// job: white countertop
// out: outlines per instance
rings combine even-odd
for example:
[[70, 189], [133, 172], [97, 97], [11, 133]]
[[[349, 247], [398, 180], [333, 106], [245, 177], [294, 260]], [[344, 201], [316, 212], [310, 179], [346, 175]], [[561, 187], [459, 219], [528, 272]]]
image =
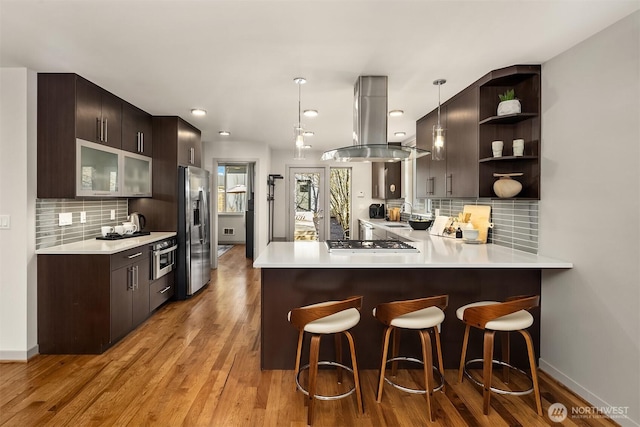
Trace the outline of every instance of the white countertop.
[[421, 241], [407, 242], [419, 249], [420, 253], [329, 253], [325, 242], [271, 242], [254, 262], [254, 267], [265, 268], [456, 268], [541, 269], [564, 269], [573, 267], [572, 263], [546, 257], [491, 244], [466, 244], [460, 239], [453, 239], [428, 235], [425, 231], [410, 230], [405, 233], [423, 233]]
[[37, 249], [35, 254], [56, 254], [60, 255], [77, 254], [89, 255], [90, 254], [103, 254], [108, 255], [120, 252], [140, 246], [145, 245], [170, 237], [175, 236], [176, 232], [151, 232], [150, 235], [136, 237], [119, 240], [101, 240], [93, 239], [70, 243], [52, 247]]

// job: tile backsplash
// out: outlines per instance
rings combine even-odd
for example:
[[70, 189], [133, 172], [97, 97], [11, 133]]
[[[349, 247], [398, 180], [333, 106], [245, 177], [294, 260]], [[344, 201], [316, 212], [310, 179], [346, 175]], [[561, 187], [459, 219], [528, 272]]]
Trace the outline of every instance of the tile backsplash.
[[[100, 227], [104, 225], [114, 226], [127, 220], [128, 210], [128, 199], [95, 199], [87, 200], [65, 199], [36, 199], [36, 249], [51, 247], [98, 237], [101, 233]], [[59, 226], [58, 217], [60, 213], [72, 213], [72, 225]], [[80, 223], [80, 216], [82, 211], [86, 212], [86, 223]], [[115, 210], [115, 220], [110, 219], [111, 210]]]
[[[495, 226], [489, 230], [488, 241], [498, 245], [536, 254], [538, 250], [538, 200], [511, 200], [473, 199], [431, 199], [431, 210], [435, 215], [435, 209], [440, 209], [440, 215], [454, 216], [463, 211], [464, 205], [486, 205], [491, 206], [491, 220]], [[403, 199], [386, 201], [388, 206], [401, 207]], [[423, 207], [416, 206], [416, 212], [420, 211]]]

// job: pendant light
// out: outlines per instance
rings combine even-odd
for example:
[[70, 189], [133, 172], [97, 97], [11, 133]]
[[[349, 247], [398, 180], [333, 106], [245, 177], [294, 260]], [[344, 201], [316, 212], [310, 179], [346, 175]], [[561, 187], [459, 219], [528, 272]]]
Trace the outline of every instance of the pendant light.
[[433, 82], [433, 84], [438, 86], [438, 103], [437, 120], [437, 124], [433, 126], [433, 132], [432, 159], [437, 161], [445, 159], [445, 129], [442, 127], [440, 119], [441, 106], [440, 99], [440, 89], [441, 85], [446, 83], [446, 79], [438, 79]]
[[296, 126], [294, 126], [294, 139], [295, 143], [294, 150], [294, 159], [301, 160], [305, 158], [304, 150], [305, 148], [304, 134], [304, 130], [301, 121], [301, 85], [306, 84], [306, 79], [302, 77], [297, 77], [293, 80], [298, 86], [298, 122]]

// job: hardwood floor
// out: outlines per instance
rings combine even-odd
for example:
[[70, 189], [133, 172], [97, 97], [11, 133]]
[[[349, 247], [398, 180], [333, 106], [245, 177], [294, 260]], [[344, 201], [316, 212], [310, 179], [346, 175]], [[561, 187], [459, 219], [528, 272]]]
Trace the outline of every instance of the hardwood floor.
[[[0, 426], [96, 426], [100, 425], [209, 426], [306, 426], [306, 410], [301, 393], [295, 391], [293, 371], [259, 371], [260, 296], [259, 273], [245, 257], [245, 246], [237, 245], [220, 258], [219, 268], [212, 272], [212, 283], [194, 298], [166, 305], [118, 344], [101, 355], [38, 355], [27, 363], [0, 363]], [[544, 417], [537, 417], [532, 395], [521, 397], [492, 395], [490, 416], [482, 415], [482, 392], [467, 380], [457, 385], [455, 370], [446, 371], [446, 393], [435, 392], [433, 401], [435, 423], [428, 424], [423, 396], [404, 393], [386, 385], [381, 404], [375, 402], [377, 371], [365, 370], [361, 374], [365, 414], [358, 416], [354, 396], [337, 401], [321, 401], [316, 404], [315, 426], [539, 426], [554, 425], [546, 415], [550, 404], [560, 402], [568, 408], [590, 406], [564, 389], [544, 374], [540, 375]], [[568, 419], [562, 425], [599, 426], [616, 425], [609, 420], [598, 418]], [[328, 377], [332, 372], [327, 370], [320, 377]], [[401, 379], [411, 380], [405, 371]]]

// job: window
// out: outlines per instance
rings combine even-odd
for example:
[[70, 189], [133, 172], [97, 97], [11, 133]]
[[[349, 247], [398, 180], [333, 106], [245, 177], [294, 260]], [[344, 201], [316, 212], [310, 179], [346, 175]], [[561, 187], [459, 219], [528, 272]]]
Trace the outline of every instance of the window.
[[247, 194], [247, 165], [221, 164], [218, 167], [218, 212], [223, 213], [242, 213], [246, 210]]

